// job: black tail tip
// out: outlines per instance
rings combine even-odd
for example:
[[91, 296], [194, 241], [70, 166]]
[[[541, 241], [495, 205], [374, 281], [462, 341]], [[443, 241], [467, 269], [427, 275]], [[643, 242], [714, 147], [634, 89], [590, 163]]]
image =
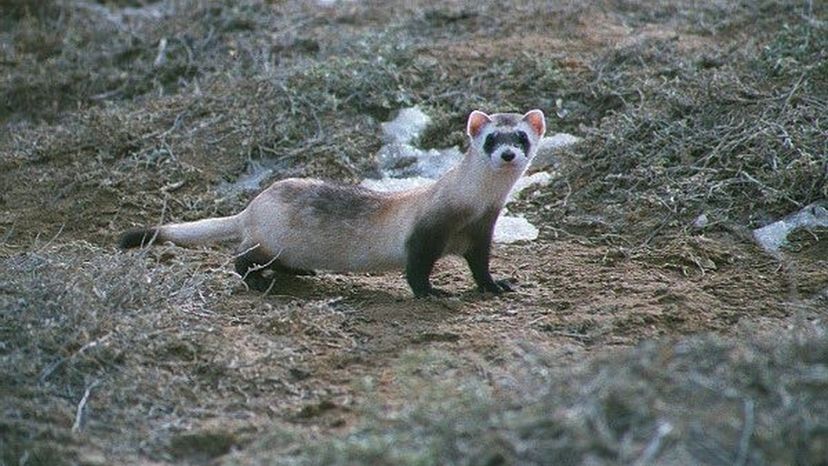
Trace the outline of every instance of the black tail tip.
[[135, 229], [131, 229], [123, 233], [120, 237], [118, 244], [119, 248], [126, 249], [148, 246], [158, 240], [157, 228], [137, 228]]

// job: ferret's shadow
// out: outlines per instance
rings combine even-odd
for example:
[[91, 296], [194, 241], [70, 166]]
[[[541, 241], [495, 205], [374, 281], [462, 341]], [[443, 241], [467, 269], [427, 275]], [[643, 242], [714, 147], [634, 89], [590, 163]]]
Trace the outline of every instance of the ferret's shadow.
[[[455, 309], [461, 304], [501, 298], [517, 294], [513, 291], [499, 295], [479, 291], [472, 283], [465, 287], [437, 287], [445, 295], [416, 298], [406, 284], [385, 282], [388, 286], [379, 289], [376, 280], [366, 281], [357, 275], [345, 275], [319, 272], [321, 273], [291, 274], [273, 273], [266, 278], [272, 282], [266, 291], [256, 290], [248, 288], [239, 292], [257, 293], [263, 296], [283, 296], [303, 300], [331, 299], [335, 297], [358, 302], [374, 302], [379, 301], [417, 307], [432, 307], [448, 309]], [[508, 280], [514, 286], [516, 282]]]
[[478, 291], [472, 284], [456, 283], [444, 288], [450, 294], [446, 297], [415, 298], [404, 279], [388, 276], [345, 275], [322, 273], [312, 276], [279, 276], [267, 295], [260, 292], [240, 290], [240, 293], [258, 293], [267, 301], [306, 302], [326, 302], [335, 310], [344, 314], [346, 319], [341, 328], [353, 335], [358, 344], [358, 354], [385, 353], [397, 354], [407, 348], [434, 342], [462, 342], [463, 335], [457, 332], [454, 323], [463, 314], [479, 312], [480, 301], [508, 299], [518, 293], [508, 293], [498, 296]]

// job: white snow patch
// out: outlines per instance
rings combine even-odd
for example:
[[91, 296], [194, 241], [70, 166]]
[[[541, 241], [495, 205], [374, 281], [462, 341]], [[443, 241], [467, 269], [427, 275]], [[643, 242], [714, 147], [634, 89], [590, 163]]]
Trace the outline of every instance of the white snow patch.
[[422, 150], [408, 144], [396, 143], [385, 144], [379, 151], [377, 157], [381, 169], [385, 175], [397, 178], [420, 176], [434, 179], [438, 178], [461, 160], [463, 155], [456, 146], [446, 149], [440, 149]]
[[573, 135], [566, 133], [557, 133], [541, 139], [535, 159], [534, 163], [538, 166], [551, 167], [556, 167], [560, 165], [559, 154], [563, 149], [576, 143], [581, 140]]
[[419, 137], [431, 121], [430, 117], [426, 114], [418, 107], [414, 107], [402, 109], [394, 120], [387, 122], [381, 124], [382, 129], [385, 141], [389, 143], [410, 144]]
[[789, 215], [778, 221], [757, 229], [753, 230], [753, 235], [758, 244], [770, 253], [777, 253], [779, 249], [786, 241], [789, 234], [796, 229], [806, 227], [828, 227], [828, 209], [825, 203], [821, 202], [815, 202], [801, 209], [799, 212]]
[[380, 168], [384, 176], [394, 178], [423, 177], [435, 179], [439, 177], [462, 159], [463, 155], [457, 147], [439, 149], [422, 150], [413, 145], [431, 121], [430, 117], [416, 106], [401, 110], [393, 121], [382, 123], [383, 140], [387, 143], [376, 153]]
[[532, 224], [522, 216], [513, 216], [501, 215], [496, 222], [493, 237], [494, 241], [500, 243], [512, 243], [520, 241], [529, 241], [537, 239], [539, 232], [538, 228]]
[[524, 176], [517, 180], [510, 193], [507, 199], [507, 203], [512, 201], [524, 190], [529, 187], [534, 185], [545, 186], [549, 184], [552, 179], [552, 175], [544, 171], [540, 171], [528, 176]]
[[555, 133], [557, 134], [542, 138], [538, 146], [538, 152], [547, 151], [554, 151], [577, 143], [580, 139], [572, 134], [566, 133]]

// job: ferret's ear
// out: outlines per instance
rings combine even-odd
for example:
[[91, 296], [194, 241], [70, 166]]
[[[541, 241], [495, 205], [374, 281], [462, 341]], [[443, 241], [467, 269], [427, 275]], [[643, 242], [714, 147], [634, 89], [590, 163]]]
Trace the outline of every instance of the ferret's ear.
[[527, 122], [534, 130], [538, 137], [542, 137], [544, 135], [546, 128], [544, 113], [539, 109], [535, 109], [528, 112], [523, 116], [523, 120]]
[[477, 137], [484, 125], [492, 121], [490, 117], [486, 114], [477, 110], [473, 110], [468, 119], [467, 128], [467, 134], [473, 138]]

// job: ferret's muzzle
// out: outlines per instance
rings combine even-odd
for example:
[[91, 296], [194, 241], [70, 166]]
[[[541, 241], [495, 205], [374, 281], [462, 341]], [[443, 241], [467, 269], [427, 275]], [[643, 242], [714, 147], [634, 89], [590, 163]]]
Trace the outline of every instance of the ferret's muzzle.
[[493, 152], [490, 157], [490, 162], [495, 169], [510, 168], [523, 168], [528, 161], [526, 155], [518, 148], [511, 146], [502, 146]]

